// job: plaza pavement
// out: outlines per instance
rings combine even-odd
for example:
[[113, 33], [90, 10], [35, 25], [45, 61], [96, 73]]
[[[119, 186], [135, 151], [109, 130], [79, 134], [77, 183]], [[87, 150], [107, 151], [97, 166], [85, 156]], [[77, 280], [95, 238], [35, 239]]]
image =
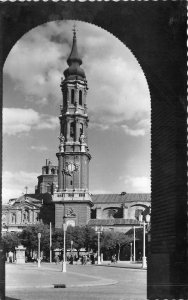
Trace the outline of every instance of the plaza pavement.
[[[60, 285], [64, 284], [67, 287], [78, 287], [115, 284], [118, 282], [116, 281], [94, 276], [88, 274], [84, 274], [84, 269], [80, 270], [75, 272], [74, 266], [67, 265], [67, 272], [65, 273], [62, 272], [62, 264], [52, 264], [42, 263], [40, 268], [38, 268], [37, 264], [31, 263], [21, 265], [11, 264], [6, 264], [6, 290], [11, 289], [34, 288], [41, 288], [54, 287], [54, 285]], [[82, 268], [87, 267], [86, 265]], [[83, 271], [83, 273], [80, 272]]]
[[[27, 263], [22, 265], [6, 263], [6, 300], [13, 299], [22, 299], [26, 300], [35, 299], [61, 299], [63, 293], [63, 299], [95, 299], [99, 300], [108, 299], [122, 299], [120, 300], [128, 299], [141, 300], [146, 299], [146, 270], [141, 269], [141, 264], [135, 264], [128, 262], [118, 262], [116, 265], [109, 262], [105, 262], [101, 265], [67, 265], [67, 273], [62, 273], [62, 264], [48, 263], [42, 263], [40, 269], [35, 263]], [[54, 288], [55, 284], [63, 284], [67, 288]], [[125, 291], [128, 298], [124, 298]]]
[[[47, 287], [51, 287], [55, 285], [63, 284], [67, 287], [79, 287], [88, 286], [107, 285], [116, 284], [117, 281], [94, 276], [90, 275], [86, 275], [80, 272], [76, 272], [72, 265], [67, 265], [67, 272], [65, 273], [62, 272], [62, 264], [48, 263], [41, 263], [41, 267], [39, 269], [37, 263], [15, 264], [16, 263], [9, 264], [9, 262], [6, 266], [6, 288], [9, 289], [30, 288]], [[110, 261], [103, 261], [100, 266], [96, 264], [95, 266], [100, 267], [111, 267], [120, 268], [135, 269], [145, 271], [141, 268], [141, 264], [136, 263], [124, 262], [111, 263]], [[87, 267], [87, 265], [81, 267]], [[79, 271], [85, 271], [83, 269]]]

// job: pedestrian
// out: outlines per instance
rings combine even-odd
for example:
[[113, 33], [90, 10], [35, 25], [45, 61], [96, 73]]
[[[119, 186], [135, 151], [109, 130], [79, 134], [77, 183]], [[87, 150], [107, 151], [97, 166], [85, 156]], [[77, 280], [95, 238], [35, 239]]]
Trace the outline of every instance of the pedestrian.
[[87, 261], [87, 256], [85, 254], [83, 257], [83, 264], [86, 265]]
[[73, 265], [73, 256], [71, 254], [69, 261], [70, 261], [69, 264]]
[[91, 259], [91, 264], [95, 264], [95, 259], [93, 254], [92, 253], [90, 257]]
[[112, 263], [116, 263], [117, 262], [116, 257], [115, 255], [112, 255], [111, 261]]
[[59, 258], [57, 254], [55, 257], [55, 263], [58, 264], [59, 262]]

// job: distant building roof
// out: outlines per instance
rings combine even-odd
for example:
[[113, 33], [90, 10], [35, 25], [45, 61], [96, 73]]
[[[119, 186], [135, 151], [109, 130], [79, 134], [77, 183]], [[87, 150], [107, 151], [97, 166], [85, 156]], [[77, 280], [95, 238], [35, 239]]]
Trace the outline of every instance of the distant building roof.
[[26, 195], [22, 195], [15, 200], [15, 203], [26, 202], [24, 201], [36, 203], [41, 203], [41, 201], [40, 200], [33, 197], [32, 198], [30, 194], [24, 194]]
[[90, 219], [88, 223], [88, 225], [93, 226], [106, 226], [123, 225], [139, 225], [140, 223], [140, 222], [134, 219], [126, 219], [120, 218], [116, 218], [114, 219]]
[[151, 194], [147, 193], [129, 193], [124, 194], [91, 194], [91, 197], [94, 204], [101, 203], [116, 203], [135, 202], [151, 202]]
[[9, 208], [11, 206], [8, 204], [2, 204], [2, 210], [5, 210]]

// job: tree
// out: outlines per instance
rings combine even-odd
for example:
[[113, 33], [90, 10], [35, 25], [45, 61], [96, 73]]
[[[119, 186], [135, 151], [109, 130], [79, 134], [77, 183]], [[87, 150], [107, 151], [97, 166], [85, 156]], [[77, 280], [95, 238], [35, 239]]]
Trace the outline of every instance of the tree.
[[6, 234], [2, 236], [2, 242], [3, 248], [5, 253], [7, 253], [11, 251], [14, 252], [16, 247], [20, 244], [20, 240], [18, 234], [14, 232], [7, 232]]
[[86, 226], [82, 229], [84, 229], [84, 233], [85, 237], [84, 246], [86, 249], [86, 251], [88, 251], [92, 249], [92, 250], [96, 250], [97, 248], [97, 235], [94, 229], [89, 226]]
[[64, 244], [63, 238], [64, 234], [62, 229], [56, 229], [53, 234], [52, 237], [52, 249], [62, 249], [63, 247], [63, 242]]
[[48, 225], [40, 224], [36, 224], [38, 225], [28, 226], [22, 230], [19, 236], [21, 243], [27, 248], [26, 252], [29, 256], [31, 252], [39, 250], [38, 249], [38, 233], [41, 233], [41, 238], [40, 242], [41, 247], [41, 251], [43, 251], [44, 255], [48, 257], [49, 255], [50, 240], [49, 237], [50, 236], [49, 227]]
[[132, 237], [130, 237], [123, 233], [119, 232], [117, 232], [115, 237], [116, 243], [117, 259], [118, 261], [120, 258], [120, 254], [121, 248], [122, 246], [126, 246], [130, 245], [131, 241], [132, 241]]
[[77, 251], [79, 257], [79, 255], [80, 249], [84, 247], [85, 245], [85, 236], [84, 231], [85, 231], [84, 227], [74, 226], [76, 227], [68, 226], [67, 231], [67, 246], [70, 247], [71, 243], [71, 239], [73, 242], [74, 247]]
[[129, 245], [132, 240], [129, 236], [126, 236], [126, 234], [120, 232], [106, 231], [107, 232], [103, 232], [101, 236], [101, 250], [104, 252], [106, 252], [112, 256], [112, 254], [116, 254], [117, 258], [117, 260], [119, 260], [121, 248], [123, 246]]

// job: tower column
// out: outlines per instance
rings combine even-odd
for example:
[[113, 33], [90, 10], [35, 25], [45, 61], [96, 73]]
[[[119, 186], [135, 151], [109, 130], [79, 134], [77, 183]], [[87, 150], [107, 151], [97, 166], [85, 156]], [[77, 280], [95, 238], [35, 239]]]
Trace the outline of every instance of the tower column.
[[71, 139], [70, 138], [70, 120], [67, 120], [67, 140]]
[[59, 155], [59, 170], [58, 183], [58, 187], [59, 191], [61, 191], [63, 187], [62, 185], [63, 181], [62, 179], [63, 175], [62, 173], [63, 167], [62, 163], [63, 163], [62, 157], [63, 156]]

